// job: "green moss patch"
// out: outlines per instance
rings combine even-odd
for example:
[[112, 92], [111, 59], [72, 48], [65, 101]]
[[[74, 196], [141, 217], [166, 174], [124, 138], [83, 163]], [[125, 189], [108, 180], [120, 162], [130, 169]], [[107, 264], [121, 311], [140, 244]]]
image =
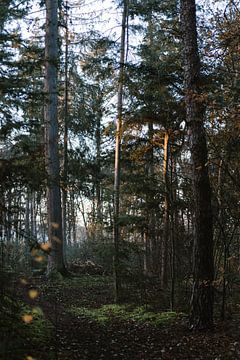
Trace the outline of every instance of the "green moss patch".
[[151, 311], [147, 306], [134, 307], [133, 305], [121, 305], [111, 304], [109, 305], [104, 305], [99, 308], [94, 308], [90, 309], [85, 307], [73, 307], [68, 311], [76, 316], [87, 317], [96, 321], [100, 323], [106, 323], [110, 321], [114, 318], [125, 321], [131, 320], [139, 322], [144, 322], [149, 323], [153, 325], [160, 326], [165, 324], [169, 324], [178, 318], [184, 315], [174, 312], [155, 312]]

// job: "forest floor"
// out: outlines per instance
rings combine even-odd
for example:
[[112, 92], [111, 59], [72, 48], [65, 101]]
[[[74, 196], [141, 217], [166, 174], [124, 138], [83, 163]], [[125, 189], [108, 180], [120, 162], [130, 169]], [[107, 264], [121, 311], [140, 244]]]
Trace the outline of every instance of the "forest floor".
[[224, 322], [217, 322], [213, 331], [194, 333], [188, 329], [186, 316], [181, 313], [167, 312], [160, 312], [149, 307], [149, 305], [128, 303], [118, 306], [113, 304], [113, 291], [111, 278], [102, 276], [84, 276], [77, 278], [48, 282], [43, 278], [20, 278], [8, 292], [13, 295], [4, 300], [5, 304], [1, 310], [0, 327], [1, 339], [0, 358], [4, 360], [34, 360], [62, 359], [97, 360], [103, 359], [142, 360], [154, 360], [210, 359], [214, 360], [227, 359], [240, 359], [240, 319], [236, 318]]

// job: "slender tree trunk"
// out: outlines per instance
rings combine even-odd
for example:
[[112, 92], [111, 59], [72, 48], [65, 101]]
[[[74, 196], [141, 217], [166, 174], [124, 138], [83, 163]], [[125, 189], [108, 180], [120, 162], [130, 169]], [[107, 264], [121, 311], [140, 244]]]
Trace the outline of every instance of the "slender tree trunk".
[[78, 208], [80, 211], [82, 216], [84, 227], [87, 235], [88, 232], [87, 227], [86, 211], [84, 206], [84, 202], [81, 195], [79, 193], [79, 204]]
[[171, 165], [170, 170], [170, 185], [171, 189], [170, 204], [171, 204], [170, 209], [170, 229], [171, 251], [171, 262], [170, 260], [171, 268], [171, 293], [170, 306], [172, 311], [174, 310], [175, 302], [175, 294], [176, 272], [176, 254], [178, 227], [179, 229], [178, 222], [178, 213], [176, 205], [177, 191], [176, 192], [177, 187], [176, 180], [177, 182], [176, 169], [176, 161], [175, 156], [173, 153], [172, 148], [170, 148], [170, 161]]
[[71, 217], [72, 233], [71, 240], [73, 245], [76, 246], [77, 239], [76, 228], [76, 220], [75, 203], [75, 197], [73, 192], [72, 191], [70, 199], [71, 211]]
[[100, 176], [101, 172], [101, 121], [102, 115], [100, 111], [97, 113], [96, 126], [95, 138], [96, 140], [96, 177], [95, 183], [96, 182], [95, 186], [96, 190], [96, 215], [95, 236], [98, 242], [100, 240], [103, 238], [102, 233], [102, 211], [101, 190], [101, 180]]
[[63, 257], [63, 244], [62, 221], [61, 195], [60, 190], [60, 170], [58, 148], [58, 129], [57, 106], [57, 76], [58, 54], [58, 0], [46, 0], [46, 24], [45, 47], [45, 103], [44, 109], [45, 131], [45, 143], [46, 171], [48, 176], [47, 191], [48, 219], [48, 235], [51, 246], [51, 252], [48, 259], [48, 271], [49, 275], [53, 270], [64, 274], [65, 268]]
[[64, 136], [63, 159], [63, 167], [62, 180], [63, 184], [62, 191], [62, 213], [63, 235], [63, 254], [65, 262], [66, 260], [67, 234], [67, 213], [66, 209], [67, 205], [67, 190], [68, 168], [68, 48], [69, 42], [68, 19], [68, 0], [66, 0], [65, 5], [66, 12], [65, 15], [65, 52], [64, 57], [65, 55], [64, 64]]
[[10, 188], [7, 193], [7, 206], [8, 212], [6, 213], [5, 224], [6, 243], [7, 248], [6, 257], [6, 264], [7, 266], [11, 266], [10, 259], [10, 252], [9, 250], [11, 246], [12, 232], [13, 215], [12, 214], [12, 191]]
[[[18, 247], [20, 238], [19, 229], [20, 227], [21, 211], [17, 211], [17, 213], [14, 209], [13, 214], [13, 230], [15, 230], [14, 232], [11, 240], [14, 241], [15, 241], [16, 246]], [[16, 189], [15, 188], [15, 193], [13, 193], [13, 206], [15, 210], [18, 206], [21, 208], [21, 194], [20, 190]]]
[[40, 222], [39, 225], [41, 236], [42, 242], [45, 243], [46, 241], [46, 221], [44, 212], [43, 207], [41, 202], [40, 200], [39, 211], [39, 218]]
[[[148, 148], [146, 156], [146, 170], [150, 184], [148, 192], [146, 196], [147, 208], [147, 221], [148, 225], [145, 236], [145, 258], [144, 262], [145, 266], [145, 274], [154, 273], [159, 275], [159, 262], [160, 244], [156, 240], [156, 229], [155, 214], [155, 210], [152, 205], [153, 201], [152, 196], [150, 189], [154, 178], [154, 159], [153, 140], [154, 130], [153, 121], [150, 120], [148, 123]], [[153, 29], [152, 12], [150, 12], [148, 22], [148, 35], [149, 47], [152, 51], [153, 41]]]
[[0, 240], [2, 248], [3, 250], [4, 235], [4, 231], [3, 227], [4, 223], [4, 210], [3, 212], [4, 204], [4, 192], [1, 187], [0, 185]]
[[196, 9], [195, 0], [181, 0], [181, 15], [183, 39], [185, 67], [184, 66], [185, 78], [186, 104], [186, 119], [190, 136], [190, 147], [192, 163], [192, 179], [194, 200], [195, 204], [194, 225], [194, 253], [193, 276], [193, 285], [191, 301], [190, 320], [192, 329], [205, 329], [213, 327], [213, 289], [214, 271], [213, 248], [213, 231], [211, 201], [211, 191], [207, 165], [208, 157], [204, 124], [204, 115], [205, 109], [200, 91], [200, 61], [198, 51], [196, 21]]
[[101, 186], [100, 182], [101, 162], [101, 115], [99, 114], [97, 114], [96, 127], [96, 134], [95, 132], [96, 140], [96, 165], [97, 169], [96, 184], [96, 200], [97, 222], [99, 222], [102, 220], [101, 207]]
[[119, 302], [120, 298], [121, 285], [120, 272], [119, 246], [120, 240], [119, 216], [120, 210], [120, 170], [121, 150], [122, 128], [123, 106], [123, 94], [124, 76], [125, 54], [126, 31], [128, 12], [128, 0], [123, 0], [123, 6], [121, 39], [120, 56], [120, 65], [119, 74], [118, 89], [117, 112], [117, 127], [116, 132], [115, 155], [115, 161], [114, 184], [114, 227], [113, 231], [114, 245], [114, 257], [113, 266], [114, 274], [115, 296], [115, 302]]
[[[223, 240], [223, 252], [224, 250], [223, 257], [223, 271], [222, 278], [223, 276], [222, 285], [222, 295], [221, 314], [221, 319], [224, 320], [225, 318], [226, 297], [226, 280], [227, 260], [227, 255], [228, 249], [226, 236], [225, 232], [222, 228], [220, 232], [221, 236]], [[218, 177], [218, 189], [217, 193], [218, 207], [218, 220], [222, 227], [222, 226], [224, 218], [224, 212], [222, 206], [222, 167], [223, 163], [222, 158], [219, 162]]]
[[168, 268], [169, 258], [168, 254], [169, 250], [169, 235], [170, 231], [169, 224], [170, 202], [169, 185], [169, 132], [166, 130], [164, 134], [164, 148], [163, 171], [163, 177], [165, 189], [164, 204], [164, 227], [163, 231], [162, 252], [162, 258], [161, 281], [161, 285], [163, 289], [168, 287]]
[[[25, 247], [25, 251], [26, 257], [29, 253], [29, 246], [28, 241], [30, 237], [30, 201], [30, 191], [27, 187], [26, 191], [25, 202], [25, 219], [24, 232], [25, 236], [27, 239]], [[29, 263], [30, 265], [32, 258], [31, 260], [29, 256]]]
[[31, 217], [30, 215], [31, 220], [30, 227], [31, 237], [32, 235], [35, 239], [37, 235], [37, 231], [36, 226], [37, 226], [36, 222], [37, 214], [35, 192], [33, 191], [31, 192], [30, 205], [30, 211]]
[[[152, 195], [149, 188], [147, 195], [146, 193], [147, 212], [146, 217], [147, 215], [147, 220], [148, 226], [145, 232], [144, 241], [145, 252], [144, 253], [144, 270], [145, 274], [149, 274], [153, 272], [157, 274], [160, 272], [156, 269], [159, 269], [159, 259], [157, 255], [159, 253], [158, 249], [159, 245], [156, 241], [155, 220], [155, 210], [152, 205], [153, 200], [152, 199]], [[154, 177], [154, 164], [153, 143], [152, 145], [153, 138], [153, 134], [154, 130], [152, 122], [148, 122], [148, 150], [146, 156], [146, 172], [150, 181], [150, 186], [152, 185], [151, 183]], [[154, 244], [154, 255], [150, 249], [153, 249]]]

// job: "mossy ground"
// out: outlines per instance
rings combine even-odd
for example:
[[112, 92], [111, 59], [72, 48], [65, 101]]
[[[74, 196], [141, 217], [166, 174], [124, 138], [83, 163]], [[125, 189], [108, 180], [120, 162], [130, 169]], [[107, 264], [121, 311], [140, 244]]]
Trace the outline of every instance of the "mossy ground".
[[175, 312], [170, 311], [164, 312], [157, 312], [151, 311], [147, 305], [143, 306], [136, 306], [133, 304], [115, 305], [117, 304], [107, 304], [109, 305], [104, 305], [99, 308], [94, 308], [78, 307], [72, 307], [69, 311], [73, 314], [77, 316], [84, 316], [89, 318], [95, 320], [100, 323], [106, 323], [110, 322], [113, 318], [118, 319], [124, 321], [130, 321], [128, 320], [136, 321], [142, 323], [147, 323], [158, 326], [168, 324], [181, 317], [183, 317], [183, 314], [179, 314]]
[[185, 316], [181, 313], [168, 311], [162, 305], [161, 297], [158, 298], [158, 308], [155, 303], [131, 301], [119, 305], [113, 304], [113, 282], [111, 277], [99, 276], [83, 276], [51, 280], [44, 278], [20, 278], [14, 285], [11, 295], [3, 297], [1, 304], [0, 333], [4, 334], [1, 338], [0, 359], [7, 360], [70, 360], [114, 360], [168, 360], [197, 359], [201, 360], [226, 359], [240, 359], [239, 332], [239, 318], [229, 323], [218, 323], [214, 331], [210, 333], [190, 333]]

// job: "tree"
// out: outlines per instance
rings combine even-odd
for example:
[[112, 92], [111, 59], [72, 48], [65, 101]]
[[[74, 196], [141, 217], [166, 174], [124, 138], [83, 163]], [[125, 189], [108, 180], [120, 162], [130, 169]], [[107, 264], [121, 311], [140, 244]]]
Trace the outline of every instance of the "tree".
[[[136, 129], [142, 127], [140, 135], [145, 137], [146, 164], [145, 191], [146, 197], [144, 201], [146, 209], [147, 225], [145, 229], [145, 272], [152, 273], [160, 277], [162, 288], [168, 288], [170, 272], [170, 216], [172, 208], [169, 183], [170, 173], [170, 153], [171, 143], [169, 135], [179, 128], [183, 118], [182, 109], [179, 99], [182, 95], [182, 69], [180, 65], [180, 55], [179, 28], [176, 1], [162, 2], [149, 1], [143, 2], [139, 1], [131, 8], [130, 13], [133, 17], [137, 13], [147, 24], [142, 42], [138, 49], [139, 64], [133, 64], [128, 72], [130, 80], [127, 84], [132, 100], [128, 108], [128, 112], [131, 123], [135, 123]], [[158, 169], [159, 163], [162, 163], [162, 168]], [[159, 182], [159, 171], [162, 175]], [[148, 131], [144, 130], [148, 125]]]
[[[237, 200], [239, 192], [239, 183], [237, 180], [239, 177], [239, 135], [240, 131], [239, 124], [239, 106], [238, 102], [239, 86], [239, 61], [240, 57], [239, 50], [239, 2], [228, 1], [224, 10], [224, 16], [220, 16], [220, 13], [214, 14], [211, 19], [210, 24], [205, 31], [211, 31], [211, 35], [204, 44], [208, 55], [208, 64], [211, 64], [211, 73], [212, 81], [208, 96], [210, 100], [208, 106], [208, 112], [211, 123], [211, 127], [209, 133], [211, 157], [210, 160], [214, 167], [215, 171], [212, 171], [213, 197], [214, 212], [215, 222], [214, 227], [216, 282], [220, 281], [222, 288], [222, 301], [221, 316], [223, 320], [228, 309], [227, 298], [231, 291], [237, 277], [234, 273], [232, 263], [235, 256], [238, 242], [237, 231], [239, 224], [239, 211], [237, 205]], [[213, 57], [216, 61], [210, 62]], [[221, 54], [217, 58], [216, 54]]]
[[63, 232], [63, 236], [64, 256], [66, 256], [67, 234], [67, 191], [68, 169], [68, 145], [69, 119], [69, 81], [68, 77], [69, 67], [69, 40], [68, 17], [69, 17], [68, 10], [68, 0], [66, 0], [65, 5], [65, 38], [64, 61], [64, 108], [63, 121], [64, 125], [63, 146], [63, 161], [62, 180], [63, 184], [62, 189], [62, 216]]
[[48, 272], [49, 274], [54, 271], [64, 274], [66, 270], [63, 257], [63, 243], [62, 220], [61, 198], [60, 185], [60, 170], [58, 148], [58, 127], [57, 104], [57, 78], [58, 56], [58, 0], [46, 0], [46, 24], [45, 47], [45, 100], [44, 109], [45, 131], [45, 139], [46, 143], [45, 156], [47, 177], [47, 196], [48, 218], [48, 234], [51, 247], [51, 252], [49, 256], [48, 267]]
[[117, 113], [116, 145], [115, 146], [115, 160], [114, 183], [114, 229], [113, 233], [114, 241], [114, 246], [115, 250], [114, 255], [114, 267], [115, 289], [115, 301], [118, 302], [120, 297], [120, 280], [120, 258], [119, 254], [120, 232], [119, 222], [120, 200], [120, 169], [121, 147], [122, 132], [123, 110], [123, 91], [124, 77], [125, 57], [126, 37], [126, 33], [128, 13], [128, 0], [124, 0], [123, 2], [122, 25], [120, 53], [120, 65], [118, 83]]
[[[41, 148], [42, 133], [41, 129], [42, 111], [40, 111], [42, 103], [42, 75], [41, 66], [42, 60], [41, 55], [42, 51], [39, 39], [37, 45], [25, 37], [21, 30], [20, 25], [24, 16], [28, 14], [29, 8], [26, 2], [22, 3], [12, 0], [2, 2], [0, 6], [0, 58], [2, 66], [0, 73], [1, 92], [0, 109], [0, 138], [4, 151], [1, 155], [1, 182], [0, 189], [2, 210], [5, 214], [3, 220], [6, 237], [2, 231], [2, 240], [9, 238], [14, 247], [19, 251], [24, 246], [24, 253], [29, 254], [29, 249], [34, 241], [35, 234], [30, 232], [29, 229], [28, 192], [33, 192], [43, 184], [44, 174], [43, 158]], [[31, 217], [30, 226], [36, 220]], [[25, 215], [25, 226], [23, 219]], [[23, 261], [19, 261], [20, 266]]]
[[205, 112], [204, 97], [201, 92], [200, 61], [197, 40], [196, 15], [196, 9], [195, 0], [181, 0], [181, 20], [184, 50], [185, 97], [186, 107], [186, 120], [190, 137], [190, 148], [192, 164], [192, 181], [195, 211], [194, 218], [194, 254], [193, 277], [193, 284], [191, 301], [190, 320], [192, 329], [206, 329], [213, 327], [213, 287], [214, 271], [213, 248], [213, 230], [211, 200], [211, 191], [208, 170], [208, 155], [204, 125], [204, 116]]

